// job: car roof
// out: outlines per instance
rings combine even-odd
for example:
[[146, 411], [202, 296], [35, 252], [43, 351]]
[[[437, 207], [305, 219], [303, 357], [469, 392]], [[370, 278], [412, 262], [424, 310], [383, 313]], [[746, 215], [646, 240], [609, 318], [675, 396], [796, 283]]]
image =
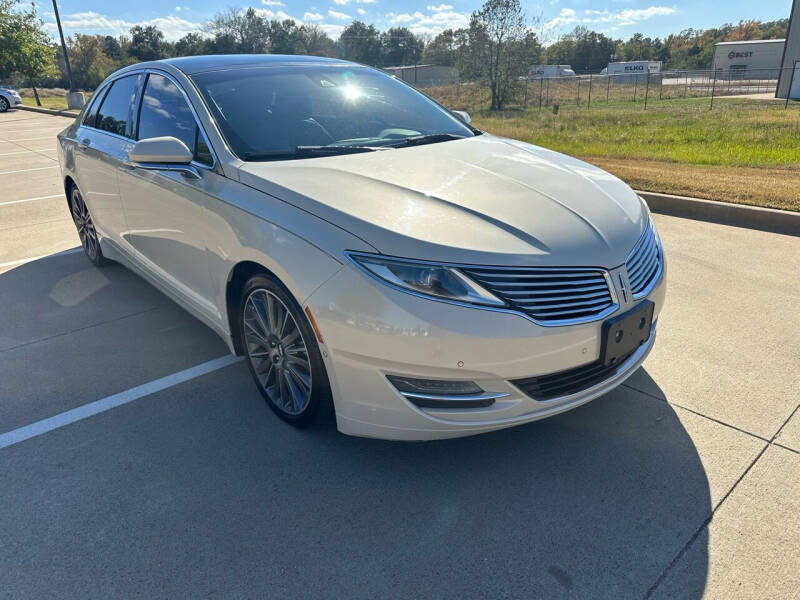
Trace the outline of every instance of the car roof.
[[188, 75], [195, 74], [204, 71], [251, 66], [278, 66], [312, 64], [341, 65], [352, 65], [356, 63], [324, 57], [292, 55], [256, 54], [243, 55], [207, 55], [172, 58], [156, 61], [156, 63], [167, 63], [179, 69]]

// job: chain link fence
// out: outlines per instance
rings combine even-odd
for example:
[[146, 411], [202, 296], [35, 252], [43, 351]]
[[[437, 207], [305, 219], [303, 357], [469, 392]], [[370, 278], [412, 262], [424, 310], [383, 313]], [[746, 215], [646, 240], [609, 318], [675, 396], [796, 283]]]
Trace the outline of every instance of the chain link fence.
[[[770, 106], [780, 103], [786, 108], [800, 102], [775, 98], [778, 81], [782, 74], [792, 80], [794, 69], [774, 69], [671, 71], [656, 73], [607, 75], [599, 74], [552, 78], [520, 79], [513, 93], [504, 105], [505, 109], [547, 110], [563, 107], [581, 107], [587, 109], [616, 106], [639, 107], [643, 110], [659, 108], [692, 109], [702, 108], [713, 109], [716, 101], [727, 98], [763, 100]], [[477, 81], [429, 81], [418, 87], [444, 105], [454, 109], [483, 110], [490, 108], [491, 101], [488, 83]]]

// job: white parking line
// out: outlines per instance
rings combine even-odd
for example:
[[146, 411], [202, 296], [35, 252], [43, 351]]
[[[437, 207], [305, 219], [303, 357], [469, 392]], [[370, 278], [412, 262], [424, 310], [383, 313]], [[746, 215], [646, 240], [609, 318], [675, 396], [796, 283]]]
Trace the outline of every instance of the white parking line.
[[53, 165], [51, 166], [40, 167], [34, 168], [17, 170], [5, 171], [0, 171], [0, 175], [4, 175], [18, 173], [43, 170], [49, 169], [53, 169], [57, 168], [57, 165]]
[[0, 449], [10, 446], [131, 402], [138, 399], [223, 368], [240, 361], [241, 357], [226, 355], [121, 392], [61, 413], [56, 415], [10, 431], [0, 435]]
[[[0, 157], [4, 156], [21, 155], [19, 154], [35, 153], [38, 151], [36, 150], [24, 150], [22, 151], [10, 152], [4, 153], [0, 153]], [[46, 149], [44, 150], [48, 150], [50, 149]]]
[[22, 142], [26, 141], [47, 140], [56, 140], [56, 133], [51, 136], [44, 137], [28, 138], [18, 139], [14, 140], [4, 139], [0, 139], [0, 141], [14, 143]]
[[83, 247], [79, 247], [73, 248], [59, 252], [31, 257], [0, 263], [0, 268], [15, 266], [42, 259], [51, 257], [67, 255], [83, 251]]
[[63, 194], [56, 194], [52, 195], [49, 195], [10, 201], [0, 202], [0, 206], [16, 204], [47, 199], [62, 197], [65, 195]]

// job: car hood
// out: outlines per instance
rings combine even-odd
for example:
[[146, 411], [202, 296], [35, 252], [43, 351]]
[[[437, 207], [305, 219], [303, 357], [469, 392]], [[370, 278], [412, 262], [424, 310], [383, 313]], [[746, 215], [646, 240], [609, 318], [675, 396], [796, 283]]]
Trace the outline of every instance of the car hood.
[[239, 170], [240, 181], [311, 212], [360, 238], [385, 255], [456, 263], [508, 265], [597, 266], [609, 268], [621, 265], [645, 228], [647, 216], [641, 201], [627, 185], [608, 173], [581, 161], [532, 145], [485, 134], [471, 138], [414, 147], [359, 154], [277, 162], [243, 163]]

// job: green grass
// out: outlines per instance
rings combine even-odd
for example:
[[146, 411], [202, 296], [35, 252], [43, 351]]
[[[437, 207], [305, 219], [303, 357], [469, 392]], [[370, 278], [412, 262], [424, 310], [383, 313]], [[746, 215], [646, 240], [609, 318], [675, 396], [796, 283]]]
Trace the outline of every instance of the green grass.
[[782, 102], [718, 99], [713, 110], [708, 110], [708, 100], [690, 99], [656, 102], [645, 111], [641, 105], [625, 106], [561, 107], [558, 115], [552, 115], [552, 109], [498, 112], [480, 111], [474, 115], [475, 125], [488, 131], [550, 148], [573, 155], [636, 160], [645, 159], [695, 165], [762, 167], [800, 166], [800, 106], [792, 106], [786, 111]]
[[[62, 97], [40, 97], [41, 103], [41, 107], [44, 108], [60, 110], [67, 110], [66, 99]], [[33, 97], [23, 97], [22, 99], [23, 105], [28, 106], [37, 107], [38, 105]], [[74, 112], [78, 112], [76, 109]]]
[[710, 111], [708, 98], [652, 100], [645, 111], [642, 103], [621, 99], [609, 105], [561, 104], [558, 116], [549, 107], [532, 107], [493, 112], [485, 109], [486, 103], [478, 90], [473, 96], [465, 89], [449, 91], [443, 99], [451, 107], [469, 110], [476, 127], [495, 134], [518, 139], [581, 158], [615, 174], [637, 189], [800, 211], [800, 104], [792, 102], [786, 110], [782, 101], [733, 98], [718, 98]]

